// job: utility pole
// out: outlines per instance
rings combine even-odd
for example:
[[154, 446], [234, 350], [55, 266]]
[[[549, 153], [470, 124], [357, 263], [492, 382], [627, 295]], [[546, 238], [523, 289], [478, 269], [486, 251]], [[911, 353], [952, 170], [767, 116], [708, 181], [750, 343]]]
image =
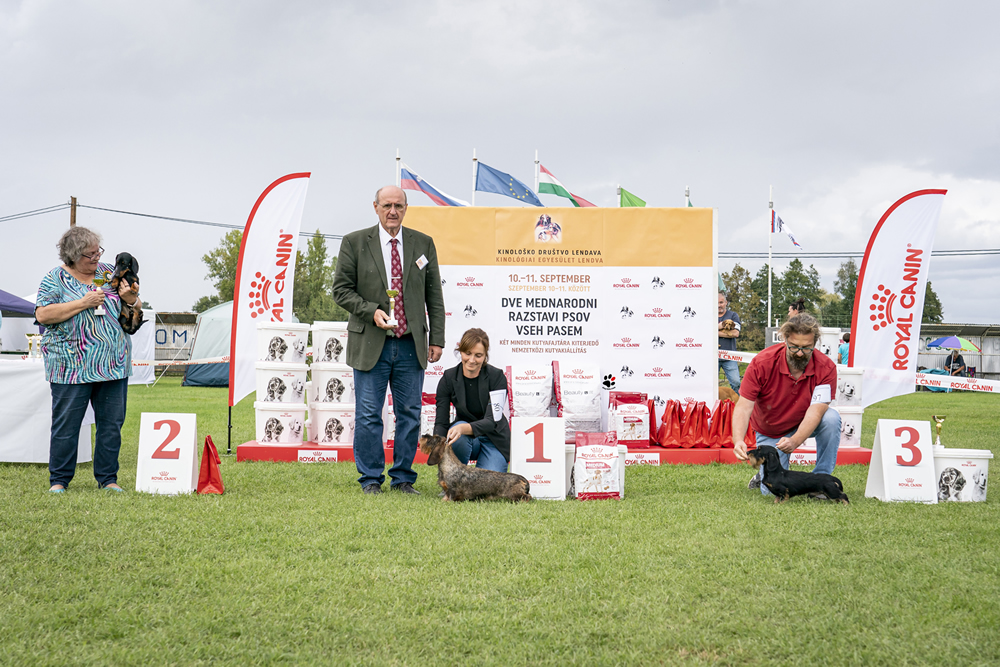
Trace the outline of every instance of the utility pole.
[[71, 196], [70, 207], [70, 227], [75, 227], [76, 225], [77, 200], [75, 196]]

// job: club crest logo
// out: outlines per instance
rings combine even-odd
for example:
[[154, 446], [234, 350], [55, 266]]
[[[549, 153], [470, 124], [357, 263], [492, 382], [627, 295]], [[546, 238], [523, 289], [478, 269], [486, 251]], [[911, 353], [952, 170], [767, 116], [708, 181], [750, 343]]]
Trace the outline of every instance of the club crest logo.
[[562, 243], [562, 229], [558, 222], [553, 221], [549, 215], [543, 214], [539, 218], [535, 225], [534, 234], [535, 243]]

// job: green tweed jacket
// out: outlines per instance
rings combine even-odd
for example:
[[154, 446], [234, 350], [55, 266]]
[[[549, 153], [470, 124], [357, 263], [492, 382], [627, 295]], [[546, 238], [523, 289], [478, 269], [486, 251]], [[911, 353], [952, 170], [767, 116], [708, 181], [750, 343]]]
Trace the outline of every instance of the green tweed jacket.
[[[377, 364], [388, 332], [376, 326], [373, 318], [377, 308], [389, 314], [389, 298], [386, 293], [389, 283], [380, 245], [379, 225], [353, 232], [342, 238], [333, 285], [333, 297], [335, 302], [349, 312], [347, 362], [354, 370], [369, 371]], [[403, 295], [408, 328], [413, 337], [419, 361], [426, 369], [428, 345], [445, 347], [445, 309], [436, 249], [430, 236], [403, 226], [400, 231], [403, 244]], [[416, 263], [422, 257], [428, 261], [421, 270]]]

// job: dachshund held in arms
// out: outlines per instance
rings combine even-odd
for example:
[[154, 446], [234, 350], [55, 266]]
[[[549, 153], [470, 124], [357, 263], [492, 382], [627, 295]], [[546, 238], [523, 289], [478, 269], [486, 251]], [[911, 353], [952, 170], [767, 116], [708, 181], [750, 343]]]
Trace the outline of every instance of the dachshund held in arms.
[[[137, 275], [139, 267], [138, 261], [127, 252], [117, 254], [115, 267], [108, 284], [116, 294], [123, 278], [133, 293], [138, 294], [139, 290], [139, 280]], [[141, 306], [141, 300], [137, 300], [134, 306], [130, 306], [122, 301], [119, 318], [119, 322], [126, 333], [135, 334], [144, 322]]]
[[761, 482], [775, 497], [775, 503], [781, 503], [794, 496], [808, 494], [824, 494], [826, 498], [845, 504], [849, 504], [848, 496], [844, 493], [841, 481], [832, 475], [786, 470], [781, 466], [778, 450], [772, 446], [762, 446], [747, 453], [749, 464], [755, 468], [763, 465], [763, 477]]
[[465, 465], [458, 459], [446, 438], [440, 436], [426, 435], [420, 438], [420, 448], [428, 457], [428, 465], [438, 465], [438, 483], [444, 491], [444, 501], [485, 500], [531, 501], [529, 481], [520, 475], [482, 469]]

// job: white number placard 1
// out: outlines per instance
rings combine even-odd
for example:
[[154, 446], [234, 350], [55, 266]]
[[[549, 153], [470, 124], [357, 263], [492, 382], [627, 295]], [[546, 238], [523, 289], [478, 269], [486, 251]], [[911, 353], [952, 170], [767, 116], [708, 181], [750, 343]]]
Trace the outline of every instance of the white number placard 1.
[[136, 481], [136, 491], [170, 495], [195, 492], [198, 480], [197, 431], [195, 414], [169, 413], [142, 413], [140, 421], [139, 446]]
[[565, 418], [516, 418], [511, 421], [511, 472], [524, 476], [529, 482], [531, 496], [536, 499], [565, 500], [568, 491], [567, 482], [565, 434]]
[[865, 495], [885, 501], [899, 501], [929, 503], [937, 503], [934, 459], [929, 422], [921, 421], [879, 419], [877, 425]]

